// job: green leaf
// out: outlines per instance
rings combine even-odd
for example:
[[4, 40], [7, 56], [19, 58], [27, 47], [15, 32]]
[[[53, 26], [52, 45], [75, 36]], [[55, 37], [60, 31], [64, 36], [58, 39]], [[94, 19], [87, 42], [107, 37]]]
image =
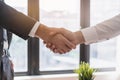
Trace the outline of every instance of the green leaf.
[[89, 64], [85, 62], [81, 62], [79, 68], [74, 70], [74, 72], [78, 74], [79, 80], [93, 80], [95, 76], [93, 76], [93, 74], [96, 70], [92, 68], [91, 68]]

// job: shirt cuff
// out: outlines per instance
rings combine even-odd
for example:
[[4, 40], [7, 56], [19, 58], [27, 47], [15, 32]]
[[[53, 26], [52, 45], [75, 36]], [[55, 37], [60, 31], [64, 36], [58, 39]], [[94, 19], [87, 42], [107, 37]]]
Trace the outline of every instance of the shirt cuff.
[[94, 27], [91, 27], [83, 29], [81, 31], [85, 40], [85, 44], [88, 45], [88, 44], [97, 42], [99, 40], [98, 37], [97, 33]]
[[33, 27], [29, 34], [30, 37], [35, 37], [35, 34], [40, 24], [40, 22], [36, 22]]

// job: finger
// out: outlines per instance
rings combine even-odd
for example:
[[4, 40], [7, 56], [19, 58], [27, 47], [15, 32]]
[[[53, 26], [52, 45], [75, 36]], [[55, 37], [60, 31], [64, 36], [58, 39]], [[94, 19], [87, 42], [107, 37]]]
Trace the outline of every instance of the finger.
[[54, 49], [53, 52], [55, 53], [59, 53], [57, 49]]
[[73, 44], [67, 40], [64, 36], [61, 36], [61, 45], [59, 45], [59, 49], [60, 49], [65, 53], [71, 50], [72, 48], [69, 47], [65, 44]]
[[63, 54], [65, 52], [63, 50], [59, 49], [58, 48], [58, 52], [59, 54]]
[[57, 47], [54, 45], [53, 45], [51, 46], [51, 50], [53, 50]]
[[[60, 34], [58, 34], [52, 38], [51, 43], [55, 45], [54, 47], [50, 47], [51, 51], [52, 50], [55, 48], [59, 49], [59, 53], [62, 53], [60, 54], [68, 52], [68, 51], [72, 49], [67, 46], [66, 45], [66, 41], [68, 43], [69, 42], [65, 37]], [[72, 44], [71, 42], [70, 44]]]
[[43, 41], [44, 44], [46, 44], [46, 41]]
[[[71, 49], [75, 49], [76, 47], [76, 45], [71, 42], [72, 41], [68, 39], [68, 36], [64, 36], [65, 40], [66, 39], [65, 43], [67, 47]], [[72, 37], [70, 36], [69, 36], [70, 38]], [[69, 35], [69, 34], [68, 33], [68, 35]]]
[[48, 46], [50, 47], [47, 46], [49, 49], [54, 52], [54, 51], [56, 48], [53, 44], [52, 46]]
[[71, 50], [71, 49], [67, 47], [65, 43], [64, 44], [63, 43], [61, 47], [60, 45], [60, 49], [62, 50], [62, 53], [65, 53]]
[[64, 43], [64, 48], [62, 49], [66, 52], [70, 52], [68, 51], [72, 50], [73, 47], [77, 47], [75, 45], [70, 42], [70, 41], [65, 38], [63, 39], [62, 39]]
[[46, 46], [47, 48], [51, 48], [52, 44], [51, 43], [47, 43]]
[[71, 49], [75, 49], [76, 47], [76, 45], [71, 42], [67, 40], [65, 43], [68, 48]]
[[[76, 37], [75, 37], [75, 34], [72, 32], [63, 28], [63, 27], [61, 33], [67, 39], [74, 44], [72, 45], [73, 47], [72, 47], [74, 49], [76, 48], [76, 45], [78, 45], [76, 44]], [[70, 48], [71, 48], [71, 47]]]

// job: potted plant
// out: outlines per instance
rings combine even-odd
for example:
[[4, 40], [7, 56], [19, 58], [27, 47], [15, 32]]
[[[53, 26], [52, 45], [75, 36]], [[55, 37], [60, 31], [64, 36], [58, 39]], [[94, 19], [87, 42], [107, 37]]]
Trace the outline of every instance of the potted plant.
[[79, 80], [94, 80], [95, 76], [93, 76], [93, 74], [96, 70], [92, 68], [91, 68], [89, 64], [85, 62], [81, 62], [80, 65], [80, 67], [79, 68], [75, 70], [75, 73], [79, 74], [78, 75]]

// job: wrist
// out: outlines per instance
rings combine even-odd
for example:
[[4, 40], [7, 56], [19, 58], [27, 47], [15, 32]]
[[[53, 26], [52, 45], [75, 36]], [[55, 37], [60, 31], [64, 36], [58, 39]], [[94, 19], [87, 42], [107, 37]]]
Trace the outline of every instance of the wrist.
[[78, 44], [82, 44], [85, 43], [85, 40], [83, 35], [81, 31], [76, 31], [75, 34], [77, 38], [78, 42]]
[[46, 40], [46, 36], [49, 36], [47, 35], [49, 32], [49, 30], [47, 26], [42, 24], [40, 24], [35, 34], [35, 36], [44, 40]]

